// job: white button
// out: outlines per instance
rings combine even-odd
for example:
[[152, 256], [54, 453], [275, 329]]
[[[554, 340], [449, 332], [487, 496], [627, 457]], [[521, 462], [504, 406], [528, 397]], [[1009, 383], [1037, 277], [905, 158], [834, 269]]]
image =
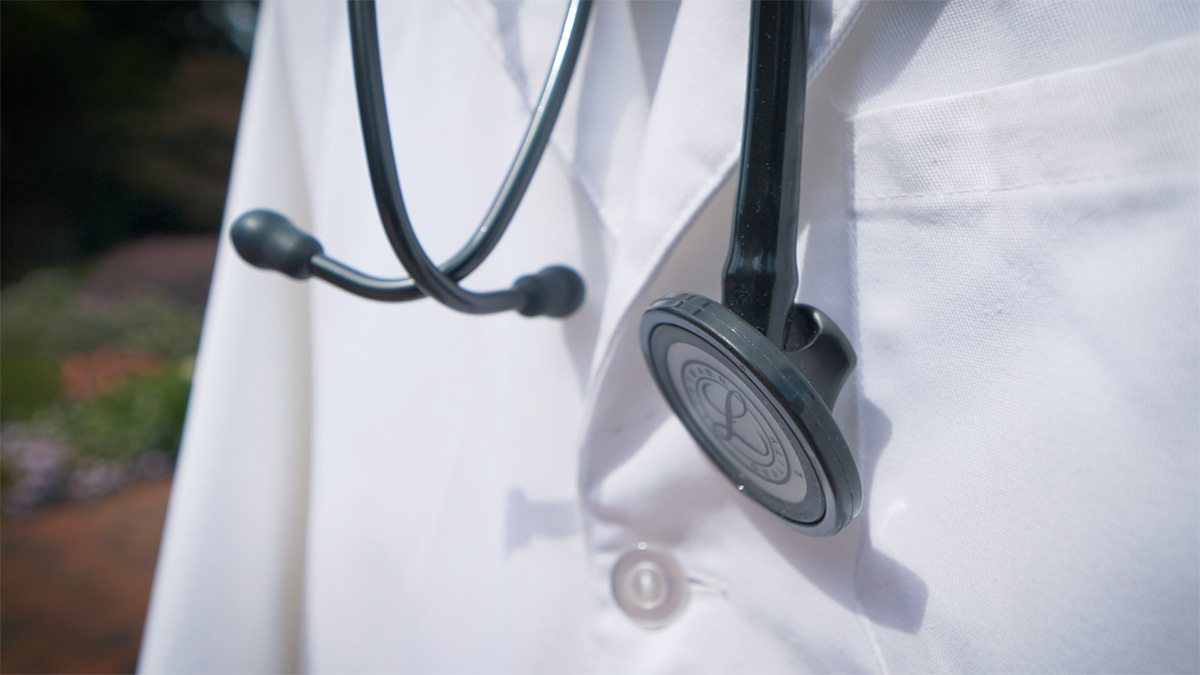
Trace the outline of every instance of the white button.
[[613, 594], [618, 606], [634, 621], [644, 627], [653, 628], [664, 626], [674, 618], [686, 602], [688, 595], [688, 586], [686, 577], [675, 559], [666, 553], [641, 543], [634, 549], [621, 556], [614, 567], [612, 579]]

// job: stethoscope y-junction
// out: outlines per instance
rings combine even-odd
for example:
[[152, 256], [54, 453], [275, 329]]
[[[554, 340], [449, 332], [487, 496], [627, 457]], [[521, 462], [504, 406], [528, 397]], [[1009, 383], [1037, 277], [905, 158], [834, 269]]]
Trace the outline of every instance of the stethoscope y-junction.
[[[749, 66], [739, 181], [730, 248], [724, 270], [722, 303], [691, 293], [677, 293], [655, 302], [643, 315], [640, 344], [662, 394], [698, 444], [739, 490], [804, 533], [821, 535], [835, 534], [855, 516], [861, 506], [862, 492], [855, 461], [830, 411], [857, 361], [852, 346], [829, 317], [813, 307], [793, 302], [798, 286], [796, 257], [802, 137], [807, 77], [808, 2], [754, 0], [751, 13]], [[385, 279], [369, 276], [325, 255], [320, 243], [279, 214], [261, 209], [241, 215], [232, 226], [233, 245], [246, 262], [300, 279], [316, 276], [354, 294], [381, 301], [406, 301], [428, 296], [455, 310], [479, 314], [515, 310], [527, 316], [566, 317], [584, 301], [584, 283], [576, 271], [557, 265], [518, 279], [510, 289], [479, 293], [458, 285], [492, 252], [514, 215], [544, 151], [578, 59], [591, 5], [590, 0], [571, 0], [551, 66], [523, 140], [491, 207], [467, 245], [439, 269], [421, 249], [403, 202], [388, 123], [374, 0], [349, 0], [349, 13], [355, 78], [363, 136], [376, 203], [389, 242], [410, 278]]]

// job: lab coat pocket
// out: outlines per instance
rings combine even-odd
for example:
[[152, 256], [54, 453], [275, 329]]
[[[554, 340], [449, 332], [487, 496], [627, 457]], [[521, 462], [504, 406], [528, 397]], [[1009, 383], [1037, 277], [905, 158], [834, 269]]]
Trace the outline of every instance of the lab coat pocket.
[[[1197, 439], [1200, 421], [1198, 177], [1200, 173], [1200, 40], [1189, 38], [1102, 63], [979, 92], [862, 113], [851, 119], [861, 350], [861, 442], [869, 544], [909, 566], [930, 588], [924, 623], [944, 627], [923, 645], [881, 634], [880, 645], [895, 669], [963, 669], [973, 664], [1001, 670], [1135, 670], [1147, 652], [1171, 671], [1198, 668]], [[871, 600], [869, 571], [859, 570], [860, 595]]]

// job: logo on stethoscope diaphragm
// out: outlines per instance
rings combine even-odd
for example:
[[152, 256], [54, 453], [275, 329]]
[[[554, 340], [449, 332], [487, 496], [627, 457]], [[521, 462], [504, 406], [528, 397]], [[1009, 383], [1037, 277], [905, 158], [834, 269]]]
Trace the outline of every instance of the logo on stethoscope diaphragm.
[[711, 439], [728, 455], [736, 459], [762, 479], [778, 485], [787, 482], [790, 472], [790, 463], [783, 451], [781, 441], [769, 426], [756, 401], [729, 379], [708, 364], [695, 360], [688, 360], [681, 366], [680, 377], [689, 409]]
[[680, 342], [671, 345], [668, 357], [673, 383], [692, 420], [712, 449], [741, 466], [760, 487], [779, 498], [797, 502], [804, 498], [808, 488], [798, 461], [790, 457], [783, 429], [745, 382], [735, 376], [727, 367], [705, 352], [690, 344]]

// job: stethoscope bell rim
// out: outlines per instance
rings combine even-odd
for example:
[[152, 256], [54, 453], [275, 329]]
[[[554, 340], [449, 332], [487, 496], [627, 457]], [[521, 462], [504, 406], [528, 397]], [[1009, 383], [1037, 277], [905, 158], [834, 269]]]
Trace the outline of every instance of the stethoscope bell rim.
[[678, 293], [659, 300], [644, 313], [640, 333], [642, 347], [653, 377], [672, 409], [710, 460], [745, 494], [806, 535], [828, 536], [838, 532], [860, 511], [862, 500], [862, 487], [855, 460], [826, 402], [789, 356], [725, 306], [695, 293]]

